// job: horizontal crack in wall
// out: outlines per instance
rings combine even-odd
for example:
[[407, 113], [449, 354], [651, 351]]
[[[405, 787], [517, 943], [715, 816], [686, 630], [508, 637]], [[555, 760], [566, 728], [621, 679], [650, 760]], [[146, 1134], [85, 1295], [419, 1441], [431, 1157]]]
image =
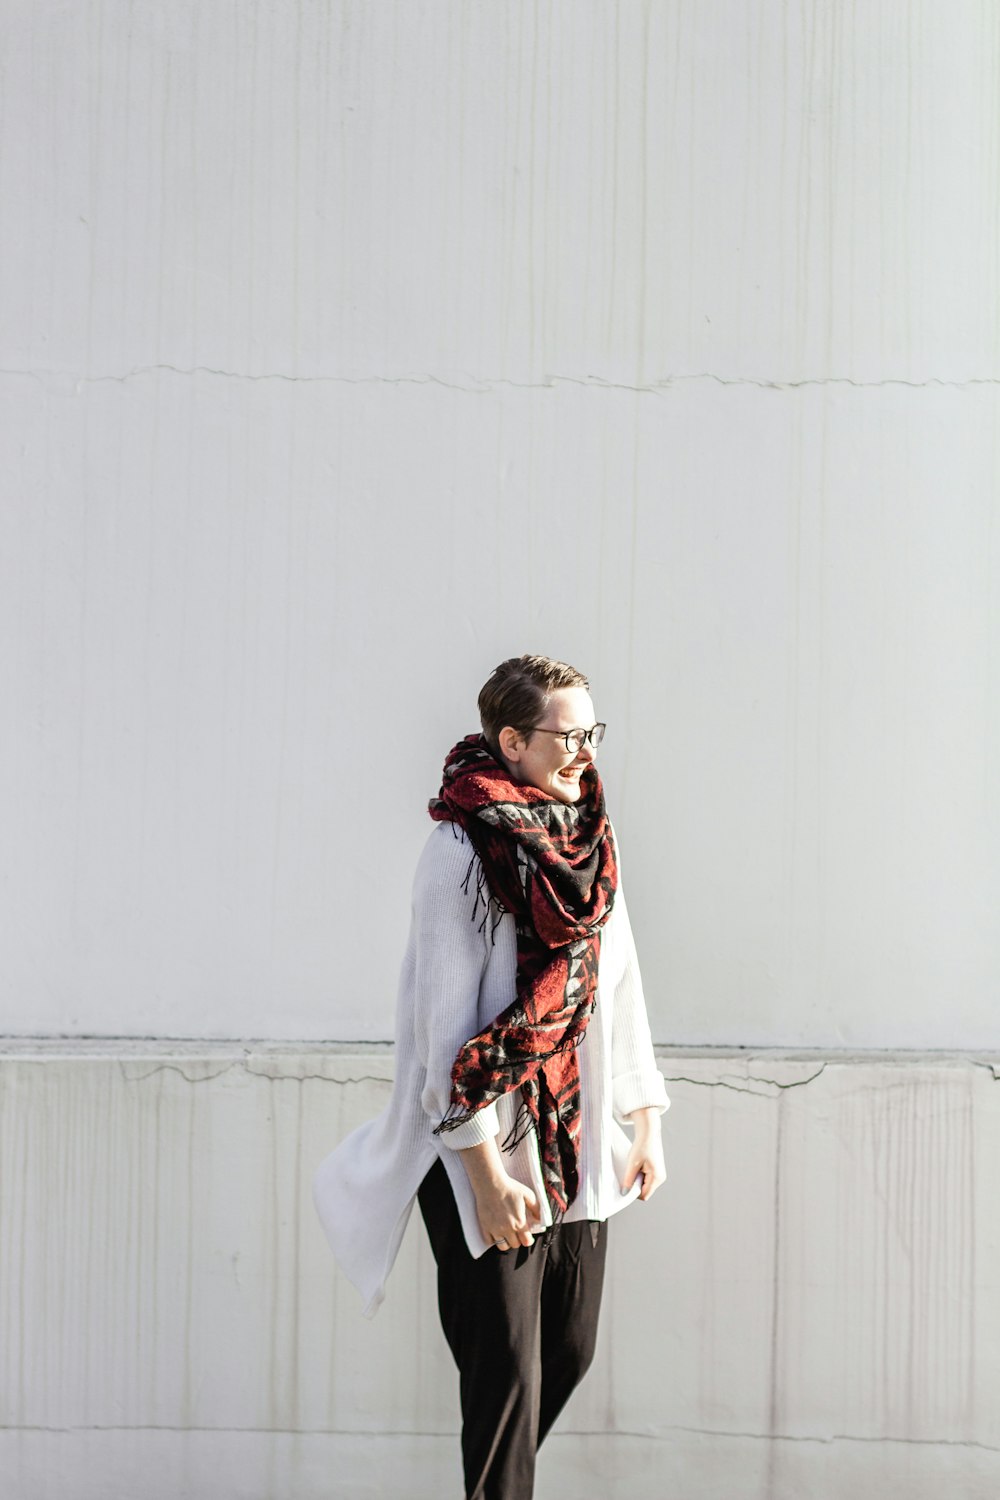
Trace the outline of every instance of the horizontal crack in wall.
[[773, 1097], [773, 1095], [761, 1094], [760, 1090], [747, 1086], [753, 1084], [760, 1084], [778, 1090], [785, 1090], [805, 1086], [820, 1076], [826, 1069], [827, 1064], [823, 1063], [817, 1070], [805, 1078], [784, 1082], [771, 1078], [766, 1078], [755, 1075], [748, 1075], [740, 1082], [734, 1082], [724, 1077], [717, 1079], [697, 1079], [682, 1075], [664, 1075], [666, 1083], [677, 1083], [682, 1082], [701, 1087], [724, 1088], [737, 1092], [754, 1094], [760, 1097]]
[[[289, 1072], [253, 1066], [251, 1060], [235, 1060], [213, 1070], [193, 1074], [180, 1064], [169, 1062], [159, 1063], [148, 1066], [119, 1059], [117, 1065], [123, 1077], [129, 1082], [142, 1082], [159, 1073], [166, 1072], [176, 1073], [189, 1083], [195, 1085], [212, 1082], [235, 1068], [250, 1076], [262, 1078], [274, 1082], [288, 1082], [298, 1084], [308, 1081], [317, 1081], [342, 1087], [367, 1082], [392, 1085], [392, 1078], [378, 1075], [353, 1075], [345, 1078], [317, 1072]], [[92, 1061], [103, 1061], [99, 1058]]]
[[[846, 1433], [820, 1434], [787, 1434], [671, 1425], [656, 1432], [622, 1429], [585, 1430], [561, 1428], [552, 1435], [552, 1441], [593, 1437], [609, 1440], [622, 1439], [668, 1444], [677, 1433], [711, 1438], [765, 1442], [816, 1444], [854, 1443], [973, 1449], [1000, 1454], [1000, 1447], [974, 1440], [939, 1437], [918, 1438], [893, 1435], [865, 1435]], [[458, 1429], [428, 1430], [273, 1427], [242, 1427], [157, 1424], [94, 1424], [78, 1426], [9, 1425], [0, 1429], [7, 1432], [76, 1435], [83, 1433], [124, 1433], [159, 1432], [210, 1435], [242, 1434], [249, 1436], [289, 1436], [326, 1438], [333, 1441], [343, 1438], [363, 1438], [375, 1443], [386, 1438], [418, 1441], [455, 1437]]]
[[163, 372], [187, 376], [203, 374], [229, 380], [257, 382], [274, 380], [302, 384], [386, 385], [432, 385], [471, 395], [487, 394], [502, 389], [549, 392], [562, 384], [651, 395], [663, 393], [678, 385], [708, 381], [719, 385], [781, 391], [841, 385], [856, 389], [905, 388], [919, 390], [934, 387], [957, 389], [1000, 385], [1000, 377], [970, 377], [962, 380], [931, 377], [918, 381], [894, 376], [868, 382], [845, 376], [809, 377], [793, 380], [770, 379], [761, 377], [726, 377], [709, 371], [664, 376], [642, 383], [619, 382], [594, 375], [578, 376], [553, 373], [536, 382], [522, 382], [498, 377], [447, 379], [431, 373], [351, 376], [335, 374], [296, 375], [280, 371], [252, 373], [205, 366], [179, 367], [166, 362], [134, 367], [120, 374], [109, 373], [89, 376], [71, 372], [10, 367], [0, 368], [0, 374], [35, 379], [52, 395], [77, 395], [84, 385], [108, 382], [122, 383], [138, 377]]

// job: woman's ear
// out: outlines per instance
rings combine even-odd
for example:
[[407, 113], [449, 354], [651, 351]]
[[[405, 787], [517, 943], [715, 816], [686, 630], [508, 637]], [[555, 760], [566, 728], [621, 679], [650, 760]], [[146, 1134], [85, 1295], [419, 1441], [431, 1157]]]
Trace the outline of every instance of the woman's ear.
[[498, 735], [498, 746], [505, 760], [516, 764], [519, 760], [524, 743], [521, 733], [516, 729], [510, 726], [505, 726]]

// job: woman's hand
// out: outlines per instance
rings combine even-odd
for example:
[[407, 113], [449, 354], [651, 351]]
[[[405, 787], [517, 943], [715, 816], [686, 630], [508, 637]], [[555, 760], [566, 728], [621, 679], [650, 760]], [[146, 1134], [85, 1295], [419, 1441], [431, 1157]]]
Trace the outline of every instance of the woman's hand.
[[517, 1245], [530, 1246], [533, 1242], [532, 1227], [536, 1233], [541, 1230], [537, 1200], [531, 1189], [507, 1176], [503, 1182], [489, 1183], [476, 1190], [477, 1215], [483, 1235], [503, 1253]]
[[478, 1221], [484, 1238], [503, 1253], [518, 1245], [530, 1246], [533, 1242], [533, 1232], [541, 1232], [538, 1201], [532, 1190], [507, 1174], [503, 1167], [496, 1141], [492, 1139], [460, 1152], [475, 1195]]
[[634, 1127], [634, 1138], [627, 1161], [622, 1187], [624, 1194], [631, 1189], [638, 1174], [642, 1174], [643, 1181], [639, 1196], [642, 1201], [647, 1201], [666, 1178], [661, 1134], [659, 1110], [652, 1108], [634, 1110], [629, 1117]]

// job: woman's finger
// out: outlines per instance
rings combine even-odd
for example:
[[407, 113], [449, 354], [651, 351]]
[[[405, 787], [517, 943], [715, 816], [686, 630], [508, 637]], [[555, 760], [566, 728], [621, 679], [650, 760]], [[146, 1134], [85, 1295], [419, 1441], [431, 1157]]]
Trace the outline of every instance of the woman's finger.
[[643, 1164], [642, 1168], [644, 1181], [640, 1196], [643, 1201], [648, 1200], [665, 1179], [665, 1170], [655, 1161], [648, 1159]]

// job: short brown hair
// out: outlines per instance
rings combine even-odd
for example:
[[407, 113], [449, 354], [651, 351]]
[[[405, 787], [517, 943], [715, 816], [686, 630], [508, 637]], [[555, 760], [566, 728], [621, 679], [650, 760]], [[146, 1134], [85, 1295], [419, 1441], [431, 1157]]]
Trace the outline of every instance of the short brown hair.
[[562, 688], [581, 687], [589, 690], [589, 682], [585, 676], [569, 664], [540, 655], [525, 655], [506, 660], [497, 666], [479, 693], [478, 704], [483, 733], [492, 750], [497, 754], [499, 733], [507, 725], [527, 732], [534, 728], [545, 714], [552, 693]]

